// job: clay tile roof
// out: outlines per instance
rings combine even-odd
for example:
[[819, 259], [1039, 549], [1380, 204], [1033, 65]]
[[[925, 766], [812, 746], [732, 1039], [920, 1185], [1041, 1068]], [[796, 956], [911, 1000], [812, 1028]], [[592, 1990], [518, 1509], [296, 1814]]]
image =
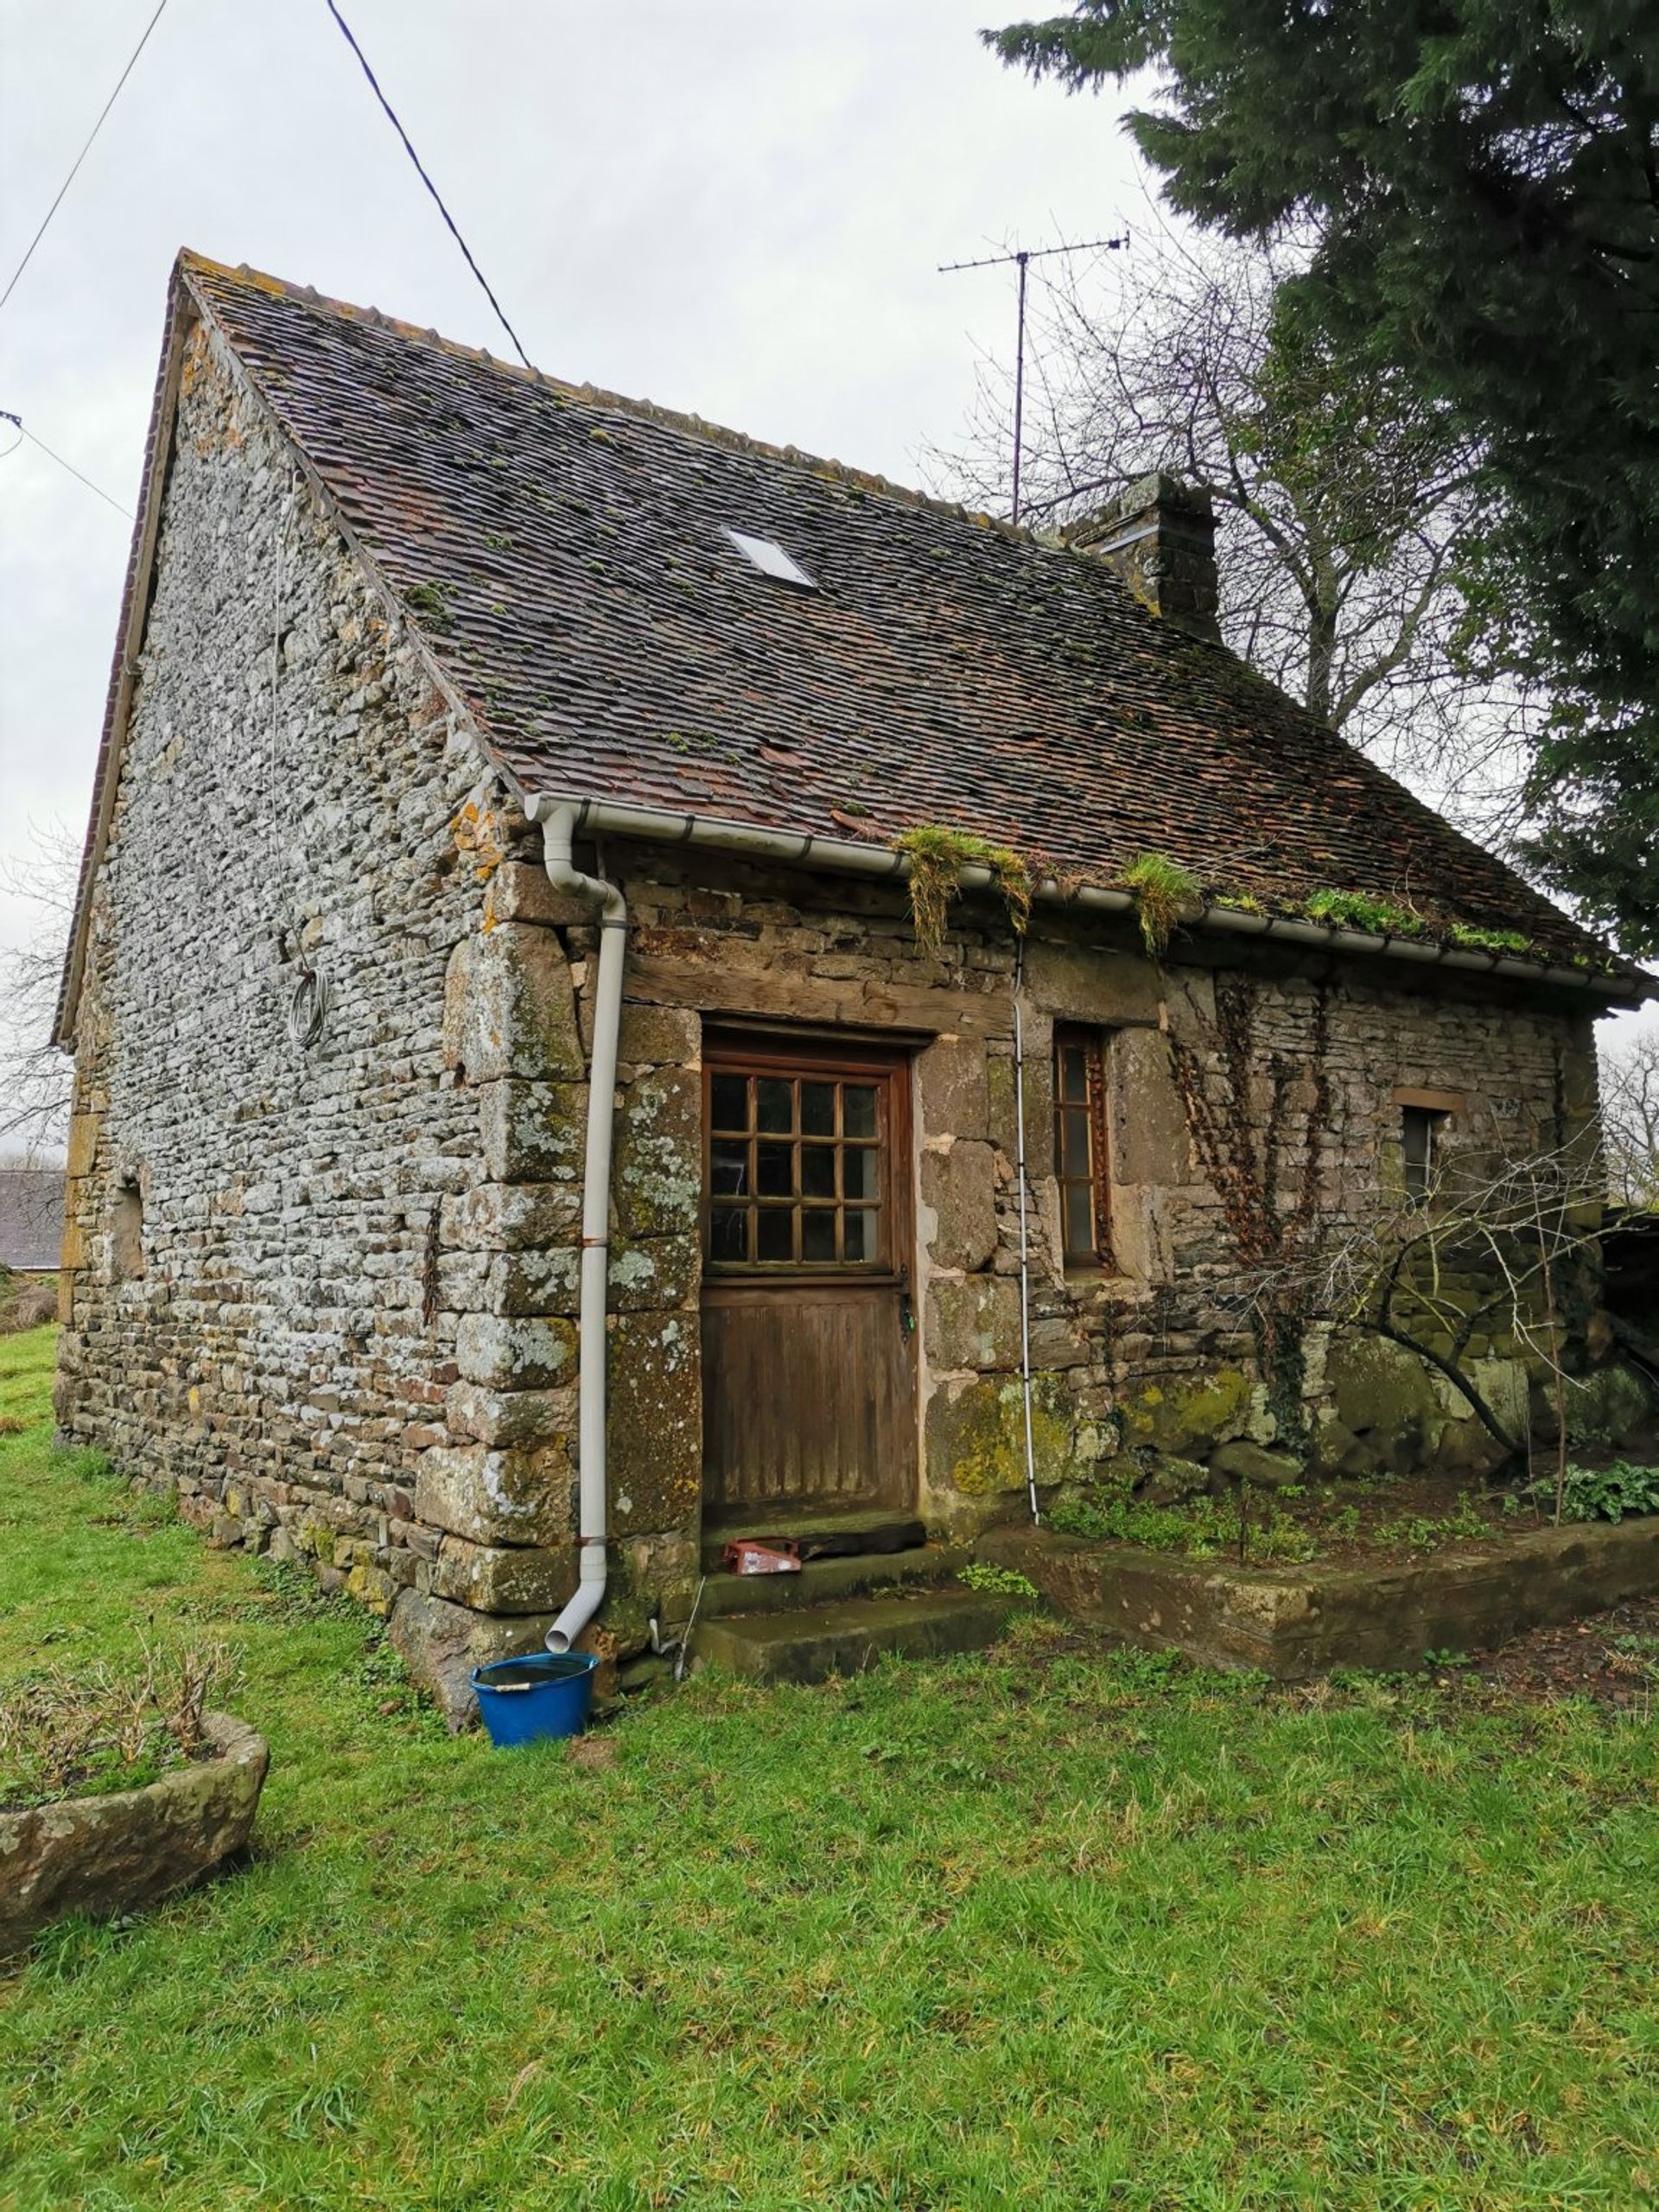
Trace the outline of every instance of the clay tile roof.
[[[1040, 855], [1058, 872], [1109, 887], [1145, 851], [1168, 855], [1224, 901], [1246, 893], [1274, 910], [1328, 887], [1410, 904], [1438, 922], [1522, 932], [1539, 950], [1602, 966], [1605, 951], [1541, 897], [1226, 651], [1158, 620], [1102, 562], [832, 464], [595, 391], [563, 385], [271, 279], [186, 257], [184, 282], [235, 352], [473, 710], [489, 747], [524, 790], [669, 809], [814, 835], [883, 839], [923, 822], [965, 829]], [[818, 585], [804, 591], [760, 574], [724, 536], [727, 527], [776, 542]]]

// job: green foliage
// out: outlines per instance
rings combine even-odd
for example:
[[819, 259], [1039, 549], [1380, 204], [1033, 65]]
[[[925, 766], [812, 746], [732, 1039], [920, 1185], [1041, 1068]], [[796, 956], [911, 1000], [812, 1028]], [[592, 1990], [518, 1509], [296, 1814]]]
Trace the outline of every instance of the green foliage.
[[[1282, 0], [1076, 0], [1068, 14], [985, 35], [1005, 61], [1079, 88], [1146, 75], [1156, 97], [1128, 122], [1175, 207], [1234, 236], [1265, 238], [1290, 225], [1313, 239], [1312, 265], [1287, 295], [1287, 310], [1408, 385], [1478, 447], [1496, 510], [1484, 544], [1464, 554], [1475, 600], [1471, 628], [1502, 670], [1548, 687], [1556, 703], [1552, 728], [1535, 752], [1530, 795], [1543, 816], [1534, 857], [1638, 955], [1659, 949], [1659, 618], [1651, 586], [1651, 548], [1659, 531], [1659, 410], [1655, 404], [1653, 334], [1659, 314], [1659, 196], [1654, 187], [1659, 61], [1648, 0], [1540, 9], [1527, 0], [1467, 0], [1435, 10], [1380, 0], [1287, 8]], [[1482, 562], [1491, 577], [1487, 605], [1478, 601]]]
[[1058, 1500], [1049, 1513], [1050, 1525], [1060, 1533], [1118, 1541], [1200, 1560], [1238, 1554], [1241, 1548], [1240, 1511], [1243, 1514], [1243, 1547], [1249, 1560], [1292, 1564], [1313, 1557], [1315, 1547], [1308, 1530], [1282, 1511], [1269, 1494], [1241, 1488], [1232, 1498], [1220, 1499], [1205, 1493], [1172, 1504], [1157, 1504], [1134, 1495], [1140, 1468], [1133, 1463], [1128, 1471], [1099, 1477]]
[[[1576, 1521], [1602, 1519], [1618, 1523], [1626, 1515], [1641, 1516], [1659, 1511], [1659, 1466], [1641, 1465], [1620, 1459], [1604, 1468], [1590, 1469], [1574, 1464], [1567, 1467], [1562, 1491], [1562, 1517]], [[1534, 1494], [1553, 1510], [1555, 1488], [1553, 1479], [1543, 1478], [1533, 1486]]]
[[1201, 904], [1201, 889], [1196, 878], [1186, 869], [1161, 854], [1146, 853], [1139, 855], [1123, 876], [1124, 886], [1135, 896], [1139, 924], [1147, 951], [1154, 959], [1161, 959], [1175, 925], [1191, 916]]
[[1524, 956], [1533, 951], [1532, 941], [1522, 931], [1487, 928], [1461, 922], [1453, 922], [1447, 931], [1450, 943], [1461, 948]]
[[189, 1529], [92, 1525], [124, 1492], [50, 1444], [41, 1376], [26, 1403], [29, 1433], [0, 1443], [0, 1682], [39, 1665], [42, 1648], [112, 1663], [140, 1632], [234, 1635], [245, 1655], [236, 1709], [270, 1736], [274, 1758], [248, 1864], [124, 1928], [67, 1923], [0, 1984], [1, 2195], [20, 2212], [361, 2207], [363, 2212], [632, 2212], [637, 2208], [1074, 2207], [1626, 2204], [1635, 2146], [1656, 2139], [1652, 2041], [1659, 1736], [1634, 1719], [1373, 1676], [1328, 1694], [1214, 1674], [1032, 1618], [986, 1656], [892, 1668], [807, 1690], [705, 1675], [601, 1732], [614, 1763], [585, 1764], [561, 1743], [507, 1753], [385, 1713], [354, 1678], [364, 1633], [344, 1606], [291, 1613], [238, 1554], [209, 1551]]
[[1004, 1596], [1026, 1601], [1036, 1601], [1041, 1597], [1037, 1586], [1020, 1571], [974, 1560], [957, 1570], [957, 1580], [968, 1588], [986, 1594]]
[[1373, 1541], [1380, 1547], [1416, 1553], [1430, 1552], [1452, 1542], [1490, 1538], [1494, 1533], [1491, 1526], [1481, 1514], [1472, 1497], [1465, 1497], [1447, 1516], [1408, 1515], [1379, 1524], [1373, 1533]]
[[1302, 909], [1309, 919], [1332, 926], [1344, 926], [1380, 936], [1421, 936], [1425, 926], [1419, 917], [1396, 903], [1367, 893], [1321, 888], [1306, 899]]
[[403, 594], [404, 605], [425, 627], [442, 632], [449, 626], [452, 618], [450, 603], [451, 586], [440, 581], [423, 581], [409, 588]]
[[1017, 934], [1027, 928], [1034, 887], [1029, 865], [1018, 853], [969, 832], [936, 824], [919, 824], [893, 837], [891, 847], [909, 862], [907, 877], [916, 939], [922, 950], [936, 958], [942, 950], [950, 910], [961, 892], [961, 872], [969, 866], [988, 870]]

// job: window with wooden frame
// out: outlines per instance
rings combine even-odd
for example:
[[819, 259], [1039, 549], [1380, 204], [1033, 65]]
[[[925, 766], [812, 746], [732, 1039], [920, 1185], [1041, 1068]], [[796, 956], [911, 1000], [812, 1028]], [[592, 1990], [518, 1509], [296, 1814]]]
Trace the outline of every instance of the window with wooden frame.
[[890, 1065], [826, 1063], [810, 1066], [759, 1056], [710, 1059], [707, 1072], [706, 1252], [711, 1271], [879, 1271], [893, 1267], [891, 1167], [894, 1135], [893, 1073]]
[[1404, 1185], [1408, 1197], [1421, 1204], [1431, 1196], [1442, 1166], [1442, 1146], [1452, 1116], [1463, 1109], [1465, 1102], [1460, 1093], [1400, 1085], [1392, 1091], [1393, 1102], [1401, 1110], [1400, 1133]]
[[1055, 1163], [1059, 1192], [1063, 1258], [1066, 1268], [1111, 1268], [1107, 1071], [1108, 1039], [1101, 1031], [1057, 1026], [1054, 1040]]

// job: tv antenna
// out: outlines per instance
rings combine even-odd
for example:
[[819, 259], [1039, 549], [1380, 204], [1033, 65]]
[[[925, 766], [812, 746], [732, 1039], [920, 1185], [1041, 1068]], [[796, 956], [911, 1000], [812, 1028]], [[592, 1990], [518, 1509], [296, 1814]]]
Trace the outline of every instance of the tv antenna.
[[1020, 515], [1024, 366], [1028, 264], [1033, 260], [1081, 252], [1123, 249], [1129, 244], [1127, 232], [1121, 236], [1062, 245], [1046, 249], [1022, 250], [938, 266], [937, 273], [952, 273], [1012, 264], [1017, 268], [1016, 356], [1014, 393], [1011, 522], [1017, 526]]

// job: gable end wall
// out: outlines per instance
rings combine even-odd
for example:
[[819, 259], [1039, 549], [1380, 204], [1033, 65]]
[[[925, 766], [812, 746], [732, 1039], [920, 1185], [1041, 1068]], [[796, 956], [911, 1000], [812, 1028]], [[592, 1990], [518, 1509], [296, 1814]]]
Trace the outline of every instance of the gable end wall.
[[[504, 1545], [417, 1506], [423, 1471], [470, 1430], [468, 1363], [486, 1357], [494, 1241], [487, 1227], [504, 1090], [445, 1050], [460, 1019], [453, 976], [458, 947], [486, 943], [494, 868], [515, 823], [500, 790], [232, 366], [200, 328], [188, 342], [156, 569], [111, 832], [92, 897], [88, 964], [79, 1013], [57, 1409], [66, 1435], [105, 1451], [122, 1473], [178, 1489], [184, 1511], [215, 1539], [306, 1559], [384, 1613], [404, 1595], [464, 1639], [478, 1610], [509, 1616], [508, 1643], [529, 1644], [571, 1581], [567, 1422], [575, 1392], [543, 1405], [542, 1511]], [[296, 1043], [289, 1017], [307, 965], [327, 982], [327, 1006], [315, 1043]], [[575, 1033], [568, 969], [549, 931], [555, 990], [545, 1025]]]

